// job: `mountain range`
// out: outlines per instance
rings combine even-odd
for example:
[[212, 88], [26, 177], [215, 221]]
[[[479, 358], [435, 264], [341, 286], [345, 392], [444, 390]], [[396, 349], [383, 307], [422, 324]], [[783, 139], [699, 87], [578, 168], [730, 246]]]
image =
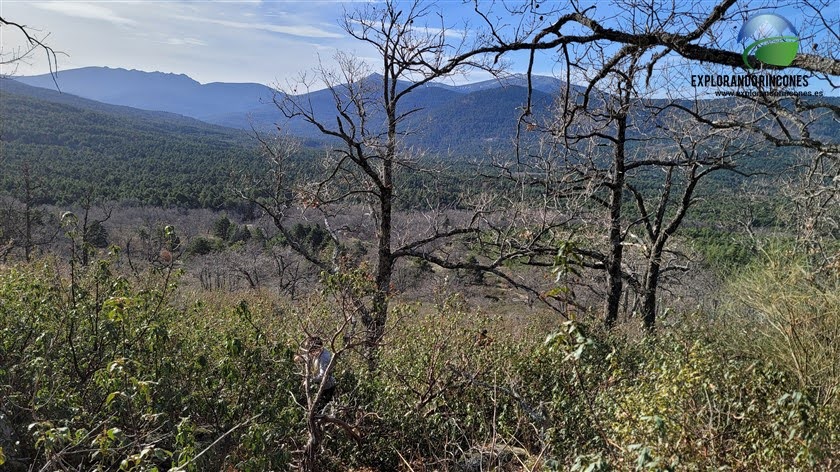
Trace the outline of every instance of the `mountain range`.
[[[286, 120], [271, 99], [275, 91], [258, 84], [201, 84], [184, 75], [96, 68], [62, 71], [56, 79], [63, 92], [57, 92], [51, 75], [0, 80], [0, 192], [13, 192], [18, 188], [21, 169], [27, 166], [41, 181], [50, 182], [49, 195], [43, 195], [43, 203], [73, 202], [93, 185], [104, 199], [155, 205], [217, 208], [235, 206], [240, 203], [227, 199], [224, 188], [231, 175], [263, 172], [251, 126], [263, 130], [277, 126], [292, 135], [302, 137], [305, 146], [297, 158], [302, 167], [326, 144], [322, 134], [302, 120]], [[401, 124], [406, 144], [430, 151], [428, 155], [452, 161], [496, 153], [509, 153], [527, 93], [523, 76], [512, 76], [502, 81], [487, 81], [464, 85], [433, 83], [416, 89], [401, 102], [402, 112], [415, 109]], [[741, 159], [740, 168], [743, 172], [782, 173], [790, 166], [792, 154], [784, 149], [766, 150]], [[555, 92], [564, 84], [555, 78], [535, 77], [531, 109], [538, 118], [549, 113]], [[328, 125], [336, 122], [334, 96], [326, 89], [291, 97], [311, 104], [315, 114]], [[641, 111], [630, 116], [639, 134], [677, 116], [652, 116]], [[820, 118], [812, 126], [812, 136], [836, 138], [838, 130], [829, 116]], [[717, 188], [738, 188], [741, 178], [735, 174], [720, 174], [715, 180]], [[371, 96], [375, 100], [382, 76], [369, 76]], [[645, 143], [642, 155], [661, 152], [663, 144]], [[715, 100], [710, 106], [722, 109], [733, 105], [731, 98]], [[829, 102], [840, 107], [840, 98], [827, 98]], [[375, 122], [378, 116], [372, 111], [366, 118]]]
[[[322, 137], [315, 128], [299, 119], [287, 121], [274, 103], [275, 98], [282, 99], [283, 95], [268, 86], [254, 83], [214, 83], [202, 84], [185, 75], [98, 67], [59, 71], [55, 77], [49, 74], [15, 78], [20, 83], [50, 90], [60, 90], [63, 95], [72, 95], [107, 104], [178, 114], [212, 124], [239, 129], [273, 129], [277, 126], [292, 135], [316, 139]], [[489, 148], [508, 145], [516, 132], [516, 124], [527, 95], [525, 75], [512, 75], [507, 77], [462, 85], [431, 83], [406, 96], [402, 103], [406, 110], [419, 109], [404, 123], [411, 132], [410, 143], [440, 153], [472, 154], [485, 152]], [[563, 86], [563, 81], [550, 77], [532, 77], [532, 94], [533, 110], [537, 113], [546, 113], [551, 103], [553, 94]], [[316, 90], [293, 98], [311, 104], [316, 116], [331, 122], [336, 109], [330, 90]], [[365, 80], [378, 81], [382, 76], [372, 75]]]
[[[310, 146], [320, 147], [327, 141], [316, 127], [300, 118], [287, 119], [274, 102], [288, 98], [308, 105], [319, 121], [329, 127], [336, 127], [336, 106], [333, 91], [324, 89], [293, 95], [284, 95], [266, 86], [254, 83], [216, 83], [202, 84], [185, 75], [98, 67], [60, 71], [55, 77], [48, 75], [21, 77], [14, 80], [2, 80], [2, 93], [9, 96], [21, 94], [47, 101], [72, 105], [81, 113], [91, 110], [141, 120], [137, 126], [160, 129], [170, 127], [194, 130], [197, 125], [216, 125], [217, 129], [245, 138], [254, 129], [265, 132], [278, 128], [284, 133], [302, 138]], [[462, 85], [434, 82], [419, 87], [400, 101], [399, 113], [410, 112], [400, 124], [406, 134], [402, 143], [448, 159], [480, 157], [490, 154], [510, 152], [527, 96], [526, 76], [512, 75], [500, 80], [491, 80]], [[532, 80], [531, 109], [535, 120], [549, 119], [554, 97], [565, 84], [557, 78], [534, 76]], [[649, 109], [641, 108], [630, 117], [636, 132], [642, 135], [671, 120], [683, 118], [672, 114], [651, 115]], [[812, 136], [836, 136], [837, 128], [824, 116], [812, 125]], [[382, 77], [375, 74], [362, 79], [371, 100], [380, 100]], [[384, 131], [383, 113], [370, 106], [365, 116], [374, 133]], [[710, 102], [710, 107], [724, 109], [734, 106], [734, 98], [724, 98]], [[525, 141], [539, 137], [533, 133], [522, 133]], [[654, 100], [663, 108], [668, 104], [665, 100]], [[840, 103], [840, 98], [827, 98], [833, 103]], [[407, 87], [409, 82], [400, 82], [397, 87]], [[4, 121], [11, 116], [3, 110]]]

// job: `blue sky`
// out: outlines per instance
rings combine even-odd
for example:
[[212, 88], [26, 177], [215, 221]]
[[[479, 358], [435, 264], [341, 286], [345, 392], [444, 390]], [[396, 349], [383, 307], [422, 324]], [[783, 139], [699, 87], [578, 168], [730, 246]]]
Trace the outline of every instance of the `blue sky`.
[[[0, 0], [0, 13], [5, 18], [39, 30], [41, 36], [48, 34], [45, 42], [68, 55], [59, 57], [60, 69], [69, 69], [86, 66], [104, 66], [153, 71], [184, 73], [203, 83], [219, 81], [271, 83], [295, 78], [301, 72], [312, 69], [320, 59], [328, 63], [339, 49], [361, 57], [373, 57], [373, 52], [357, 41], [348, 38], [338, 23], [345, 9], [356, 8], [356, 4], [327, 1], [149, 1], [34, 1]], [[472, 10], [456, 0], [438, 2], [449, 26], [462, 30], [465, 14]], [[39, 54], [17, 69], [18, 76], [48, 72], [46, 60]], [[10, 50], [19, 39], [8, 33], [3, 39], [3, 49]]]
[[[133, 0], [43, 1], [0, 0], [0, 16], [33, 28], [54, 48], [67, 54], [59, 57], [59, 69], [69, 69], [86, 66], [104, 66], [186, 74], [201, 82], [252, 82], [281, 85], [316, 66], [320, 59], [329, 64], [337, 51], [344, 51], [377, 64], [373, 50], [347, 36], [338, 24], [343, 12], [358, 7], [361, 3], [325, 1], [248, 0], [214, 1]], [[734, 50], [739, 47], [734, 41], [738, 25], [745, 21], [741, 17], [760, 11], [780, 12], [797, 24], [802, 13], [788, 3], [773, 0], [753, 1], [743, 0], [733, 11], [738, 11], [719, 32], [726, 47]], [[470, 5], [458, 0], [440, 0], [436, 4], [448, 28], [477, 34], [482, 24]], [[590, 0], [597, 7], [592, 14], [607, 23], [626, 25], [628, 18], [610, 2]], [[47, 60], [40, 53], [15, 70], [3, 69], [4, 74], [28, 75], [48, 72]], [[535, 73], [561, 76], [564, 69], [554, 52], [539, 55]], [[495, 5], [491, 17], [512, 29], [524, 18], [536, 19], [539, 15], [510, 16], [496, 3], [482, 0], [481, 7]], [[694, 0], [684, 2], [702, 17], [718, 2], [709, 0]], [[21, 39], [3, 27], [2, 50], [8, 54]], [[524, 72], [526, 54], [506, 57], [511, 64], [509, 72]], [[473, 73], [453, 80], [457, 82], [469, 82], [489, 78], [485, 73]], [[562, 9], [566, 2], [547, 1], [542, 3], [539, 13], [554, 9]], [[835, 14], [829, 13], [829, 18], [840, 18], [840, 5]], [[686, 80], [678, 78], [666, 78], [662, 80]], [[547, 13], [546, 21], [554, 17]]]
[[[49, 34], [47, 43], [68, 55], [59, 57], [59, 68], [66, 69], [95, 65], [154, 71], [184, 73], [204, 83], [218, 81], [268, 83], [314, 65], [318, 55], [328, 58], [337, 50], [356, 46], [345, 38], [336, 21], [342, 11], [342, 4], [327, 2], [259, 2], [237, 1], [223, 2], [147, 1], [29, 1], [1, 0], [2, 16]], [[18, 74], [44, 73], [48, 67], [41, 56], [35, 56], [29, 66], [19, 67]]]

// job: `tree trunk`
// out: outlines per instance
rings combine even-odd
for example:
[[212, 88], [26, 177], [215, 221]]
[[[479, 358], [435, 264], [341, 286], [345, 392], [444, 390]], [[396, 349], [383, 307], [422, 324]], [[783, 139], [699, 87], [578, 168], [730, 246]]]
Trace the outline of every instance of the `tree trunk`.
[[304, 452], [303, 461], [301, 469], [306, 472], [316, 472], [320, 469], [318, 461], [318, 455], [320, 451], [320, 447], [322, 440], [322, 434], [321, 427], [316, 418], [316, 412], [311, 407], [307, 413], [307, 421], [308, 439], [304, 447]]
[[367, 332], [368, 362], [369, 370], [374, 371], [377, 367], [377, 350], [384, 332], [387, 318], [389, 304], [388, 295], [392, 277], [393, 259], [391, 252], [391, 210], [392, 192], [390, 188], [383, 188], [380, 203], [381, 216], [378, 241], [378, 256], [376, 274], [376, 291], [373, 298], [372, 312], [366, 323]]
[[378, 347], [384, 334], [387, 319], [389, 304], [388, 296], [390, 289], [393, 266], [393, 258], [391, 244], [393, 189], [393, 164], [396, 158], [397, 146], [397, 123], [395, 93], [396, 95], [396, 77], [389, 77], [390, 71], [386, 69], [383, 75], [383, 91], [386, 104], [386, 111], [388, 126], [388, 135], [383, 157], [381, 183], [379, 190], [379, 209], [380, 215], [378, 241], [378, 253], [376, 275], [376, 291], [374, 298], [370, 323], [367, 327], [368, 366], [371, 373], [378, 368]]
[[648, 270], [644, 281], [642, 310], [643, 322], [644, 328], [649, 332], [654, 332], [656, 321], [656, 301], [661, 265], [661, 259], [662, 247], [655, 247], [648, 262]]
[[32, 235], [32, 209], [33, 191], [29, 166], [28, 163], [25, 163], [23, 169], [25, 199], [24, 204], [24, 216], [25, 220], [24, 237], [24, 249], [25, 259], [28, 263], [31, 259], [31, 254], [33, 246]]
[[84, 213], [82, 225], [82, 258], [81, 262], [83, 267], [87, 267], [89, 263], [90, 254], [89, 253], [88, 232], [88, 222], [90, 206], [88, 201], [84, 206]]
[[625, 142], [627, 123], [626, 113], [622, 110], [617, 118], [617, 130], [613, 163], [613, 173], [611, 177], [610, 187], [609, 210], [610, 215], [609, 228], [609, 251], [606, 264], [607, 274], [607, 291], [605, 304], [604, 321], [607, 328], [611, 328], [617, 322], [623, 288], [621, 269], [623, 250], [621, 228], [622, 203], [625, 174]]

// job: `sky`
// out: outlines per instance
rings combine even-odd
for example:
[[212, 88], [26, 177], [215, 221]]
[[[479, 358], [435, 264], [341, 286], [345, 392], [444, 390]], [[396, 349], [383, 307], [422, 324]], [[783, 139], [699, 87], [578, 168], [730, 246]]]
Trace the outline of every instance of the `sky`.
[[[358, 4], [329, 1], [294, 1], [276, 0], [254, 1], [180, 1], [164, 0], [36, 1], [0, 0], [0, 17], [32, 27], [53, 48], [66, 54], [58, 57], [60, 70], [89, 66], [103, 66], [187, 74], [200, 82], [254, 82], [268, 84], [294, 78], [317, 65], [319, 60], [329, 62], [338, 50], [373, 60], [373, 51], [347, 35], [338, 24], [345, 10], [356, 8]], [[466, 9], [460, 0], [438, 2], [449, 26], [462, 31]], [[30, 75], [50, 72], [46, 59], [40, 54], [17, 67], [16, 75]], [[10, 50], [19, 39], [8, 34], [3, 39], [3, 49]]]
[[[260, 0], [92, 0], [82, 1], [60, 0], [0, 0], [0, 14], [4, 19], [26, 25], [48, 44], [61, 53], [58, 57], [59, 71], [88, 66], [103, 66], [185, 74], [202, 83], [217, 82], [251, 82], [282, 86], [317, 66], [320, 60], [329, 66], [336, 52], [343, 51], [377, 65], [374, 51], [361, 42], [349, 37], [338, 24], [344, 12], [363, 6], [363, 2]], [[476, 16], [470, 3], [459, 0], [438, 0], [435, 5], [444, 19], [444, 26], [456, 33], [466, 32], [468, 38], [480, 31], [481, 19]], [[742, 0], [738, 7], [743, 11], [758, 11], [763, 8], [781, 13], [796, 23], [799, 12], [790, 6], [791, 0]], [[7, 75], [30, 75], [50, 72], [45, 55], [39, 52], [13, 68], [6, 66], [0, 73]], [[538, 55], [534, 72], [543, 75], [560, 75], [563, 71], [555, 51]], [[2, 27], [2, 53], [7, 54], [21, 44], [22, 36]], [[612, 15], [613, 4], [607, 1], [593, 0], [598, 17], [622, 22], [620, 15]], [[493, 20], [514, 29], [521, 20], [497, 8], [493, 12]], [[525, 72], [527, 55], [523, 54], [506, 56], [511, 72]], [[452, 80], [457, 84], [490, 78], [486, 73], [474, 72]], [[558, 7], [561, 2], [546, 0], [539, 13]], [[707, 14], [703, 5], [714, 6], [712, 0], [696, 0], [697, 8]], [[724, 32], [734, 39], [736, 31]], [[491, 0], [480, 0], [483, 7]]]

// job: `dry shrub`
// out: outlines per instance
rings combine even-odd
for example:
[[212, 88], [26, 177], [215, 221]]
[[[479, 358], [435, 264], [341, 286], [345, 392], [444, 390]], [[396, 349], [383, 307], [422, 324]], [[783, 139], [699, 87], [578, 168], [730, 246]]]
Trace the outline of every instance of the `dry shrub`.
[[738, 348], [746, 354], [772, 362], [782, 367], [797, 379], [801, 391], [808, 393], [816, 404], [837, 406], [840, 402], [840, 279], [834, 274], [821, 273], [811, 267], [806, 257], [783, 251], [768, 254], [763, 264], [752, 268], [739, 276], [732, 284], [727, 323]]

